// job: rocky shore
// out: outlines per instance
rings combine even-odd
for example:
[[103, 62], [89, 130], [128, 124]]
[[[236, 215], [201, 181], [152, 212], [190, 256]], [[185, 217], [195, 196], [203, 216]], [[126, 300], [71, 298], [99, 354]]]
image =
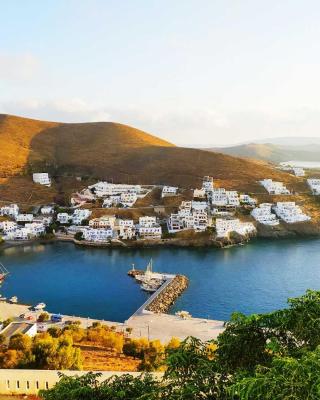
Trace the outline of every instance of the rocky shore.
[[183, 292], [188, 286], [189, 281], [187, 277], [183, 275], [176, 275], [168, 285], [163, 290], [145, 309], [154, 313], [166, 313], [170, 307]]

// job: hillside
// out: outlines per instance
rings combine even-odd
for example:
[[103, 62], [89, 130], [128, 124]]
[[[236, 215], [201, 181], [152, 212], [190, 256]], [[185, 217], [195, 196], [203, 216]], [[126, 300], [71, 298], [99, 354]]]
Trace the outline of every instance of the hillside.
[[[233, 157], [228, 155], [195, 149], [177, 147], [157, 137], [128, 126], [110, 122], [88, 123], [66, 123], [46, 122], [6, 115], [0, 115], [0, 200], [4, 199], [2, 194], [6, 192], [5, 201], [9, 198], [5, 188], [11, 187], [9, 191], [21, 192], [21, 178], [33, 185], [33, 190], [37, 190], [38, 186], [31, 183], [30, 174], [36, 171], [47, 171], [57, 178], [50, 195], [63, 191], [57, 184], [61, 185], [62, 178], [68, 175], [83, 176], [93, 179], [104, 179], [116, 182], [151, 184], [170, 184], [188, 187], [199, 186], [203, 175], [211, 175], [227, 187], [252, 191], [262, 191], [261, 187], [255, 182], [266, 177], [282, 180], [293, 187], [300, 181], [288, 174], [275, 170], [263, 162]], [[22, 189], [23, 196], [27, 190]]]
[[315, 144], [294, 146], [273, 144], [271, 143], [249, 143], [251, 144], [246, 144], [229, 147], [210, 148], [209, 151], [217, 152], [221, 152], [221, 153], [239, 157], [246, 157], [276, 163], [293, 160], [310, 161], [320, 161], [320, 144]]

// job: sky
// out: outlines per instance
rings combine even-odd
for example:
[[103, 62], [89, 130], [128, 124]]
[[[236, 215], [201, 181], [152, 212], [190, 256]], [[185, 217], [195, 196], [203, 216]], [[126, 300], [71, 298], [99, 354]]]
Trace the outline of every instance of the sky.
[[114, 121], [131, 125], [161, 137], [179, 145], [200, 146], [226, 145], [283, 136], [320, 137], [320, 2], [308, 0], [118, 0], [1, 0], [0, 49], [0, 112], [48, 120], [67, 122]]

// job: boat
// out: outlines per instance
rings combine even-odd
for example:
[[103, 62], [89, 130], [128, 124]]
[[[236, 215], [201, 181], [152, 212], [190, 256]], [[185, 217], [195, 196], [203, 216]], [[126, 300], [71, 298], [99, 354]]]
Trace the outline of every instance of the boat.
[[34, 308], [36, 310], [41, 310], [45, 308], [46, 306], [46, 304], [42, 302], [42, 303], [37, 304]]
[[139, 274], [135, 276], [136, 281], [142, 283], [147, 283], [151, 281], [149, 280], [153, 280], [155, 279], [163, 282], [165, 279], [163, 274], [153, 272], [153, 262], [152, 258], [151, 258], [146, 268], [146, 270], [143, 274]]
[[10, 302], [15, 304], [18, 303], [18, 299], [17, 296], [12, 296], [9, 300]]
[[148, 285], [149, 284], [144, 283], [140, 285], [141, 289], [147, 292], [151, 292], [151, 293], [156, 291], [157, 289], [157, 287]]
[[6, 277], [9, 273], [9, 272], [1, 262], [0, 263], [0, 284], [4, 281]]

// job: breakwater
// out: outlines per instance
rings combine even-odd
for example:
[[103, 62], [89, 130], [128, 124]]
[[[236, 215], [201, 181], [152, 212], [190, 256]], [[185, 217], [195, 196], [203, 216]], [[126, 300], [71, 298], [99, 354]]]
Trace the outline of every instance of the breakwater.
[[164, 289], [147, 305], [145, 309], [152, 312], [157, 313], [166, 313], [170, 307], [188, 286], [189, 281], [187, 277], [183, 275], [176, 275]]

